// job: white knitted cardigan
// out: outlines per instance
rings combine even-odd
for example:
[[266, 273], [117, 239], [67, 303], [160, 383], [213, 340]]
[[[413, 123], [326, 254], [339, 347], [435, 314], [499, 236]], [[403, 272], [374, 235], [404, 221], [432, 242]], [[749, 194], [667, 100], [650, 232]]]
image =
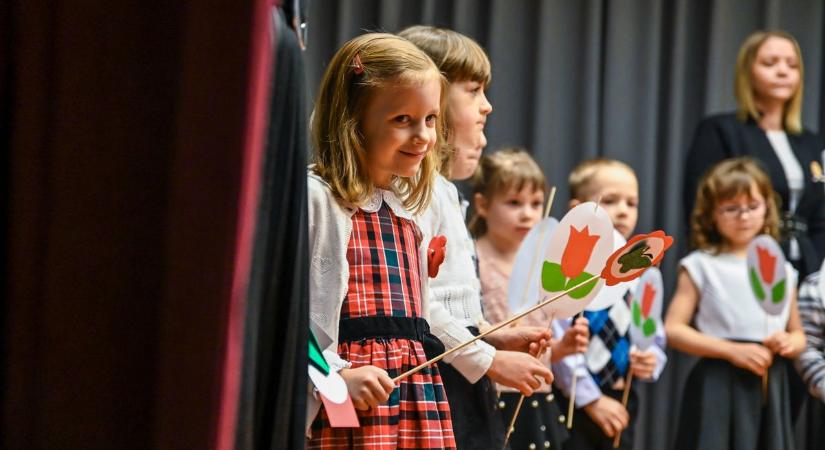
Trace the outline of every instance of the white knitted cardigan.
[[[337, 352], [340, 311], [347, 292], [349, 270], [346, 254], [352, 231], [352, 216], [358, 208], [351, 205], [346, 205], [336, 199], [326, 183], [310, 170], [308, 174], [308, 211], [310, 267], [309, 276], [310, 326], [324, 352], [325, 357], [334, 371], [351, 366], [339, 356]], [[376, 212], [385, 201], [397, 216], [413, 220], [413, 215], [405, 209], [402, 202], [391, 191], [376, 189], [371, 199], [359, 208], [367, 212]], [[421, 310], [425, 318], [428, 310], [426, 277], [427, 271], [427, 257], [421, 256], [420, 261], [422, 303]], [[320, 402], [314, 394], [313, 385], [308, 383], [307, 430], [320, 407]], [[426, 247], [429, 241], [423, 239], [419, 251], [422, 255], [426, 255]]]

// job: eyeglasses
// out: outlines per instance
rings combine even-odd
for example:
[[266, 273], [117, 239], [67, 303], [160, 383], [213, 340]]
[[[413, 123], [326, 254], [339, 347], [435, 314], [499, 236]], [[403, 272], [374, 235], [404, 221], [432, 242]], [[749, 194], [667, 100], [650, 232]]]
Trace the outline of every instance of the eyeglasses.
[[746, 213], [754, 214], [755, 215], [764, 212], [766, 206], [764, 202], [752, 202], [746, 205], [728, 205], [718, 208], [718, 212], [726, 219], [735, 219]]

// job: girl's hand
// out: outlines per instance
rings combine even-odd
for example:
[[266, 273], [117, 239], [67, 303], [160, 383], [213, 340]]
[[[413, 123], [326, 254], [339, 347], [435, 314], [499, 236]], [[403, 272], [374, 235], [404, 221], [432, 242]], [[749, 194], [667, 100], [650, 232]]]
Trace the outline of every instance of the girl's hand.
[[522, 352], [504, 351], [497, 351], [487, 375], [495, 382], [518, 390], [526, 396], [532, 395], [535, 390], [541, 387], [542, 379], [546, 384], [551, 385], [554, 378], [552, 372], [538, 360], [534, 357]]
[[613, 398], [602, 395], [599, 399], [585, 406], [583, 409], [608, 437], [613, 437], [627, 427], [629, 420], [629, 414], [626, 408], [619, 402]]
[[505, 327], [486, 336], [484, 340], [489, 343], [498, 350], [502, 350], [529, 353], [535, 356], [539, 348], [549, 345], [552, 337], [551, 331], [545, 328], [532, 326], [517, 326], [515, 327]]
[[588, 347], [590, 334], [589, 329], [589, 320], [583, 317], [579, 317], [571, 327], [566, 330], [561, 340], [556, 341], [553, 346], [552, 359], [556, 361], [569, 355], [573, 354], [586, 352]]
[[657, 362], [655, 353], [648, 351], [643, 351], [633, 350], [630, 352], [631, 366], [631, 370], [635, 378], [642, 379], [648, 379], [652, 378]]
[[764, 340], [763, 344], [775, 354], [785, 357], [791, 357], [795, 352], [795, 348], [792, 341], [790, 333], [783, 331], [778, 331]]
[[755, 374], [760, 376], [764, 375], [772, 363], [773, 354], [770, 349], [760, 344], [750, 343], [731, 343], [731, 347], [728, 353], [728, 361], [736, 366], [750, 371]]
[[364, 410], [375, 407], [387, 401], [395, 386], [392, 380], [384, 369], [369, 365], [353, 369], [342, 369], [339, 373], [345, 381], [355, 409]]

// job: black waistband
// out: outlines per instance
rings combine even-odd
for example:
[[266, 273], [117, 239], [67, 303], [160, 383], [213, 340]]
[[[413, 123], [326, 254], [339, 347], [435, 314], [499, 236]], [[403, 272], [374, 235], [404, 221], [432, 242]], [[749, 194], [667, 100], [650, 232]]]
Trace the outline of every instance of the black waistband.
[[398, 338], [423, 341], [425, 334], [429, 333], [429, 326], [426, 320], [422, 318], [383, 316], [372, 316], [359, 318], [341, 319], [339, 325], [339, 342], [352, 341], [375, 338]]

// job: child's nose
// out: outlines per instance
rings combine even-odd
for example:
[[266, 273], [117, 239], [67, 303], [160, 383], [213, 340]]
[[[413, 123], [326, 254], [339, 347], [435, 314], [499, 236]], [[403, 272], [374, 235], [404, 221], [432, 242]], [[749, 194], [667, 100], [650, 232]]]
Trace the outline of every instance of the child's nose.
[[413, 138], [420, 141], [424, 143], [428, 142], [430, 137], [428, 131], [425, 121], [421, 121], [415, 128]]

